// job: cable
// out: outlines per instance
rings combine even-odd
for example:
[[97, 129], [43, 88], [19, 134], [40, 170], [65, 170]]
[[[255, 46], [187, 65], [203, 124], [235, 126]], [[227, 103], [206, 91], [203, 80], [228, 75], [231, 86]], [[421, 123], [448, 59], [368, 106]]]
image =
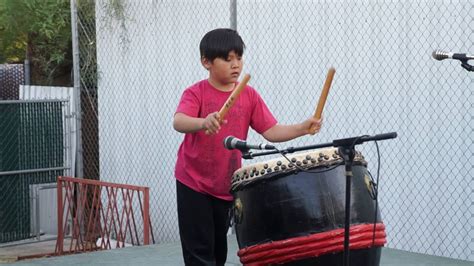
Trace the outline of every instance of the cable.
[[374, 186], [375, 206], [374, 220], [373, 237], [372, 246], [374, 246], [375, 242], [375, 235], [377, 219], [378, 207], [378, 187], [380, 172], [380, 154], [379, 147], [377, 141], [374, 141], [376, 146], [377, 154], [377, 170], [376, 185]]

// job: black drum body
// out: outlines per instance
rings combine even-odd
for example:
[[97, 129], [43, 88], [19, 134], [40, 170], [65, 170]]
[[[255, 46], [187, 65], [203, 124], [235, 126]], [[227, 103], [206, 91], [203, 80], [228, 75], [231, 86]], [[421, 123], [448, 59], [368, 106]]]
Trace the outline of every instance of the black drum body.
[[[240, 169], [234, 174], [231, 191], [234, 196], [234, 218], [241, 262], [247, 265], [264, 265], [275, 264], [298, 265], [343, 265], [343, 250], [345, 207], [345, 169], [336, 149], [326, 149], [308, 153], [290, 155], [291, 164], [283, 158], [250, 166]], [[375, 205], [373, 185], [366, 169], [367, 164], [360, 153], [357, 153], [353, 167], [351, 198], [350, 260], [352, 266], [374, 266], [379, 265], [381, 249], [385, 242], [385, 233], [383, 224]]]

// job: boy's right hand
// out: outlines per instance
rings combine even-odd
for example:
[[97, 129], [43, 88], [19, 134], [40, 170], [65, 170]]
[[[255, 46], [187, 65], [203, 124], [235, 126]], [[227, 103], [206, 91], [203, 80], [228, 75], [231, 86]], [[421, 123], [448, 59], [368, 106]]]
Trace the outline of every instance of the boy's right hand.
[[204, 119], [202, 127], [205, 132], [206, 135], [212, 135], [218, 133], [221, 127], [220, 125], [223, 124], [227, 123], [227, 120], [224, 120], [221, 122], [219, 113], [217, 112], [213, 112], [215, 113], [211, 113]]

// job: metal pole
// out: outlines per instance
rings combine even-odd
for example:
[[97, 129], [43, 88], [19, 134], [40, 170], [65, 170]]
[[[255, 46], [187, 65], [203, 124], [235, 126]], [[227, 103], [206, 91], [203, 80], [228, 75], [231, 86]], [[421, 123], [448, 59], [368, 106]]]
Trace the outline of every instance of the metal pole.
[[74, 88], [75, 113], [76, 117], [76, 152], [75, 177], [83, 177], [83, 156], [81, 130], [82, 117], [81, 102], [80, 79], [80, 71], [79, 44], [77, 22], [77, 15], [76, 0], [70, 0], [71, 10], [71, 22], [72, 38], [73, 60], [73, 66]]
[[41, 240], [40, 237], [40, 211], [39, 194], [38, 187], [36, 187], [34, 191], [35, 210], [35, 227], [37, 240]]
[[53, 171], [66, 170], [70, 168], [68, 167], [56, 167], [52, 168], [47, 168], [29, 169], [24, 170], [6, 171], [2, 171], [0, 172], [0, 176], [11, 175], [25, 174], [30, 173], [49, 172]]
[[20, 103], [18, 104], [31, 103], [43, 103], [50, 102], [48, 103], [55, 102], [66, 102], [69, 100], [53, 99], [35, 99], [31, 100], [0, 100], [0, 104], [13, 104]]
[[230, 0], [230, 25], [231, 29], [237, 30], [237, 0]]
[[[72, 149], [72, 129], [71, 125], [73, 117], [71, 114], [70, 103], [71, 105], [70, 101], [66, 101], [63, 107], [65, 115], [65, 125], [64, 140], [65, 166], [65, 167], [69, 168], [65, 171], [66, 175], [67, 176], [74, 176], [73, 174], [72, 155], [73, 150]], [[69, 100], [71, 100], [71, 97], [69, 97]]]
[[31, 83], [30, 76], [31, 78], [30, 69], [30, 65], [29, 54], [27, 50], [26, 55], [26, 57], [24, 61], [24, 84], [26, 85], [30, 85]]

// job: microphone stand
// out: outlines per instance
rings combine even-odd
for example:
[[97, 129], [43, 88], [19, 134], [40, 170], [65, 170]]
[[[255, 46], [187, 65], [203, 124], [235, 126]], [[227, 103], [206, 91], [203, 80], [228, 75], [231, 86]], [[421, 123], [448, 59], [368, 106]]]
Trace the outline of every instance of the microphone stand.
[[466, 69], [466, 70], [470, 72], [474, 72], [474, 66], [470, 65], [468, 62], [468, 60], [461, 60], [461, 66]]
[[350, 220], [351, 189], [352, 169], [353, 160], [355, 156], [355, 145], [361, 144], [365, 142], [382, 140], [396, 138], [398, 133], [392, 132], [371, 136], [365, 135], [361, 136], [334, 140], [330, 143], [326, 143], [317, 145], [304, 146], [298, 148], [290, 147], [281, 151], [277, 150], [257, 153], [254, 154], [249, 151], [242, 151], [242, 157], [245, 159], [251, 159], [255, 157], [260, 156], [279, 153], [284, 154], [305, 150], [329, 147], [333, 146], [338, 148], [339, 153], [343, 160], [345, 165], [346, 188], [345, 199], [345, 213], [344, 236], [344, 266], [350, 266], [349, 255], [349, 242]]
[[251, 153], [249, 149], [240, 149], [240, 150], [242, 154], [242, 158], [245, 159], [252, 159], [253, 157], [252, 151]]

